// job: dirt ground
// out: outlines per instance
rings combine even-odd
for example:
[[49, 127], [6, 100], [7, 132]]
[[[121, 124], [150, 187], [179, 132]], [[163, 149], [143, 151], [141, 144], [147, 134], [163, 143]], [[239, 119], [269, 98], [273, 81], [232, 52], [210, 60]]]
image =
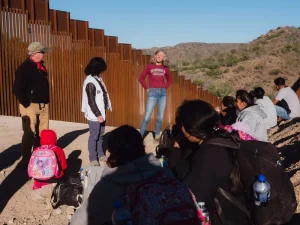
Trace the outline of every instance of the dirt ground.
[[[70, 208], [62, 207], [57, 210], [53, 210], [49, 205], [49, 201], [45, 200], [33, 201], [31, 196], [32, 190], [32, 180], [29, 179], [26, 172], [20, 168], [19, 163], [21, 155], [20, 148], [20, 144], [22, 133], [21, 118], [0, 116], [0, 180], [1, 184], [0, 189], [0, 225], [8, 224], [29, 225], [67, 225], [70, 218]], [[57, 132], [58, 140], [58, 145], [63, 148], [68, 159], [69, 171], [78, 171], [80, 167], [88, 165], [88, 153], [87, 149], [88, 131], [88, 126], [84, 124], [70, 123], [66, 122], [50, 121], [50, 128]], [[279, 147], [285, 157], [284, 164], [287, 168], [292, 181], [295, 185], [295, 189], [298, 201], [300, 200], [300, 170], [297, 172], [300, 167], [300, 120], [298, 121], [290, 121], [271, 131], [270, 136], [270, 141]], [[145, 139], [145, 143], [147, 152], [152, 152], [155, 148], [152, 135], [150, 133]], [[114, 128], [107, 127], [106, 134]], [[298, 206], [297, 212], [300, 212], [300, 207]]]

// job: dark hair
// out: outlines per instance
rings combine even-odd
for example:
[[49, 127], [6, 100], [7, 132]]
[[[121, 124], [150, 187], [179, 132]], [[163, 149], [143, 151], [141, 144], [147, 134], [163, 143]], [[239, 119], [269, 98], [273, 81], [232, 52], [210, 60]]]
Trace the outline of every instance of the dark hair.
[[247, 107], [253, 106], [254, 104], [254, 97], [249, 93], [245, 90], [238, 90], [236, 93], [236, 99], [238, 99], [238, 97], [241, 101], [246, 103], [247, 105]]
[[[218, 113], [214, 109], [210, 104], [201, 100], [189, 100], [183, 102], [180, 107], [178, 107], [176, 114], [176, 121], [180, 122], [185, 129], [189, 135], [193, 136], [205, 141], [206, 140], [214, 137], [218, 137], [222, 138], [229, 139], [239, 145], [240, 139], [237, 131], [233, 131], [231, 134], [223, 129], [219, 129], [220, 122]], [[237, 160], [237, 154], [238, 150], [234, 149], [228, 148], [228, 152], [231, 159], [232, 167], [231, 173], [229, 178], [231, 182], [231, 191], [234, 193], [238, 192], [242, 186], [240, 178], [239, 166]]]
[[264, 97], [265, 93], [264, 89], [260, 87], [255, 88], [253, 91], [250, 92], [254, 97], [258, 99], [262, 99]]
[[95, 57], [93, 58], [92, 58], [86, 67], [84, 71], [84, 72], [88, 77], [88, 75], [92, 75], [93, 76], [98, 75], [106, 71], [107, 67], [106, 63], [103, 58], [99, 57]]
[[124, 165], [129, 162], [134, 160], [145, 155], [145, 148], [143, 143], [143, 139], [140, 133], [134, 128], [128, 125], [123, 125], [109, 133], [107, 145], [110, 155], [107, 160], [108, 166], [112, 168]]
[[285, 84], [285, 79], [281, 77], [279, 77], [275, 79], [274, 82], [276, 86], [286, 85]]
[[230, 108], [234, 108], [235, 106], [234, 102], [234, 98], [231, 96], [224, 96], [222, 102], [224, 106]]

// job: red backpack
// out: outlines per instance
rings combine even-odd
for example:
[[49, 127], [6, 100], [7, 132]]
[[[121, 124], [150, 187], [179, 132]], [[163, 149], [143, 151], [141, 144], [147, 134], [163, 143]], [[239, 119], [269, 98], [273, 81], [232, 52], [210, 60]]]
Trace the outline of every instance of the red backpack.
[[188, 187], [162, 170], [146, 180], [128, 187], [127, 192], [127, 201], [128, 207], [131, 213], [133, 224], [154, 225], [164, 224], [165, 225], [208, 225], [211, 223], [204, 223], [205, 219], [196, 202], [194, 196], [188, 188]]

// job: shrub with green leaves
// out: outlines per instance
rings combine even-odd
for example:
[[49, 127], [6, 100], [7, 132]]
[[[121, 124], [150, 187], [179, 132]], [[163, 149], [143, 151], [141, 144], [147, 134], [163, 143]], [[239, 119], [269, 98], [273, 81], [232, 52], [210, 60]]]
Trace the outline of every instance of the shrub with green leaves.
[[213, 94], [219, 97], [223, 97], [229, 95], [231, 95], [233, 91], [232, 85], [231, 87], [229, 84], [222, 84], [216, 85], [212, 84], [208, 87], [208, 91], [209, 91]]
[[281, 71], [280, 69], [276, 69], [272, 70], [268, 73], [271, 75], [278, 75], [282, 72]]
[[240, 72], [244, 71], [245, 69], [245, 67], [243, 66], [239, 66], [236, 70], [235, 68], [235, 72], [239, 73]]
[[204, 85], [204, 81], [200, 79], [197, 79], [193, 81], [194, 84], [200, 87], [203, 87]]
[[206, 75], [211, 76], [217, 76], [222, 74], [222, 70], [218, 68], [214, 69], [211, 69], [206, 72]]
[[260, 64], [259, 64], [255, 66], [254, 69], [259, 70], [263, 70], [264, 69], [264, 65]]

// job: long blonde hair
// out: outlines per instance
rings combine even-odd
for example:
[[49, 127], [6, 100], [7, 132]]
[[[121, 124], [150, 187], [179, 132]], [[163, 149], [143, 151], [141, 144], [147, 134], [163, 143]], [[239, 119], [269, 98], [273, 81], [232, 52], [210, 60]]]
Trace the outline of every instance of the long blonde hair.
[[164, 57], [162, 61], [162, 65], [165, 67], [169, 67], [169, 59], [165, 52], [162, 50], [157, 50], [152, 57], [150, 63], [152, 64], [156, 64], [156, 55], [161, 52], [164, 53]]

